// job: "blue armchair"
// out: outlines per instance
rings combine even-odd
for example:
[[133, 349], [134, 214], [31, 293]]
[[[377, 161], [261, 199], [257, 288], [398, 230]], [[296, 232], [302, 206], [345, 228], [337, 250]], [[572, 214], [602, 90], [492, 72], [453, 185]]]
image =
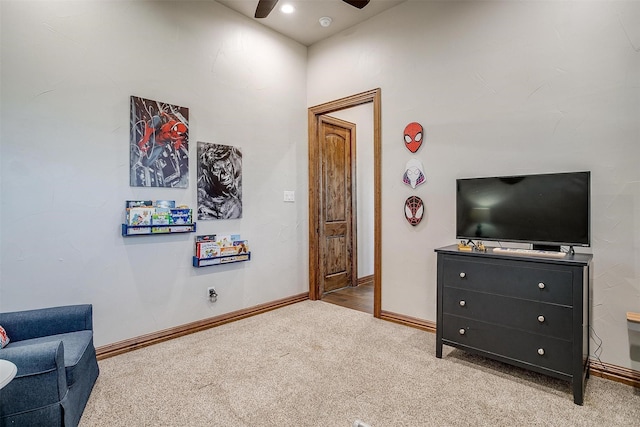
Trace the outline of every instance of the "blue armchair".
[[0, 323], [6, 331], [11, 341], [6, 347], [0, 350], [0, 358], [13, 362], [17, 367], [16, 377], [0, 391], [0, 427], [11, 426], [77, 426], [99, 372], [93, 340], [92, 305], [73, 305], [7, 313], [0, 313]]

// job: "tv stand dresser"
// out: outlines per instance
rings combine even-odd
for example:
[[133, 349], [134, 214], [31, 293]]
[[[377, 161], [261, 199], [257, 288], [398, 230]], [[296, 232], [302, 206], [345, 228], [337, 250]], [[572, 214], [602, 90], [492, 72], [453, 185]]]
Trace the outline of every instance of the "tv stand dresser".
[[441, 358], [444, 344], [553, 377], [571, 381], [575, 403], [582, 406], [589, 363], [590, 270], [592, 254], [568, 254], [562, 258], [494, 253], [490, 247], [484, 252], [475, 251], [469, 252], [459, 251], [456, 244], [434, 250], [437, 254], [437, 312], [436, 357]]

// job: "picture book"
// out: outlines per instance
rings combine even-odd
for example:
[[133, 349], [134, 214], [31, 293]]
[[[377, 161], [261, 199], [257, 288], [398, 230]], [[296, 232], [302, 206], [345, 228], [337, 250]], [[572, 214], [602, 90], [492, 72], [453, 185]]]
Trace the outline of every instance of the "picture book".
[[212, 259], [208, 259], [198, 260], [197, 263], [194, 263], [194, 266], [201, 266], [201, 267], [221, 264], [221, 259], [219, 258], [214, 258]]
[[151, 207], [154, 203], [150, 200], [127, 200], [124, 208], [141, 207]]
[[245, 261], [249, 260], [250, 259], [248, 254], [244, 254], [242, 255], [232, 256], [220, 259], [222, 265], [223, 264], [232, 262]]
[[238, 248], [234, 246], [229, 246], [225, 247], [221, 247], [220, 250], [220, 255], [222, 256], [233, 255], [237, 255], [238, 253]]
[[129, 235], [149, 234], [151, 233], [151, 231], [149, 227], [129, 227], [127, 230], [126, 234]]
[[171, 217], [171, 224], [192, 224], [192, 209], [170, 209]]
[[247, 240], [237, 240], [233, 242], [233, 246], [237, 248], [237, 253], [240, 254], [249, 252], [249, 245]]
[[240, 240], [240, 235], [238, 234], [232, 234], [230, 235], [221, 235], [217, 236], [216, 240], [220, 246], [220, 247], [224, 247], [233, 246], [233, 242], [236, 241]]
[[173, 200], [157, 200], [154, 202], [154, 206], [157, 208], [175, 208], [175, 201]]
[[196, 248], [196, 256], [201, 259], [205, 259], [217, 257], [221, 255], [220, 248], [215, 242], [211, 241], [203, 241], [197, 243]]
[[147, 225], [151, 225], [152, 216], [155, 212], [154, 208], [144, 207], [133, 207], [127, 209], [127, 224], [135, 226]]
[[156, 207], [156, 211], [152, 216], [152, 225], [168, 225], [170, 224], [171, 216], [169, 212], [158, 212]]
[[201, 242], [215, 242], [216, 240], [216, 235], [214, 234], [211, 234], [207, 235], [197, 235], [195, 238], [195, 247], [196, 255], [197, 257], [198, 244]]
[[215, 234], [212, 234], [208, 235], [200, 235], [196, 236], [196, 242], [205, 241], [210, 241], [215, 242], [216, 240], [216, 236]]

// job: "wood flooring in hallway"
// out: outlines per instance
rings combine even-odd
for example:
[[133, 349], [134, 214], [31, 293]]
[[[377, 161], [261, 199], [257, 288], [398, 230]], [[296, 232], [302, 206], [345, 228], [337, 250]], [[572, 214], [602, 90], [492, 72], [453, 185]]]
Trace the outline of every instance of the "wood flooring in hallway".
[[355, 287], [347, 287], [325, 294], [321, 299], [326, 302], [352, 309], [368, 313], [373, 315], [373, 302], [374, 292], [373, 279], [371, 275], [371, 280], [359, 281], [361, 284]]

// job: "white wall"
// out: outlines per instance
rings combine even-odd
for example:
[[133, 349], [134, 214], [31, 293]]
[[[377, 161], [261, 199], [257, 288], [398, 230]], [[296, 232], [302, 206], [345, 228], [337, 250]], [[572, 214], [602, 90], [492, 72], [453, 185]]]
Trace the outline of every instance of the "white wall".
[[[465, 177], [586, 170], [592, 170], [592, 248], [585, 250], [594, 253], [593, 329], [603, 341], [601, 359], [606, 362], [639, 370], [640, 360], [630, 359], [630, 344], [639, 337], [628, 334], [624, 312], [640, 310], [640, 53], [640, 2], [447, 1], [435, 2], [411, 0], [308, 49], [308, 105], [314, 105], [378, 87], [382, 88], [382, 244], [382, 309], [430, 320], [436, 317], [436, 260], [433, 248], [454, 243], [455, 178]], [[427, 183], [413, 191], [400, 180], [408, 156], [401, 137], [405, 125], [413, 120], [425, 125], [425, 142], [416, 155], [425, 164]], [[413, 192], [426, 203], [426, 215], [416, 228], [409, 226], [402, 215], [403, 202]]]
[[[93, 303], [96, 345], [103, 345], [308, 291], [306, 48], [214, 2], [73, 1], [1, 1], [1, 179], [2, 185], [0, 310], [8, 311], [76, 303]], [[196, 205], [196, 141], [236, 145], [243, 149], [244, 214], [241, 220], [199, 221], [198, 234], [238, 232], [251, 243], [252, 261], [239, 264], [196, 269], [191, 266], [194, 234], [123, 238], [120, 234], [124, 203], [127, 199], [173, 199], [182, 204]], [[188, 189], [129, 188], [129, 96], [139, 96], [190, 108], [190, 185]], [[217, 304], [209, 304], [205, 289], [214, 284], [219, 295]], [[283, 190], [296, 190], [296, 203], [283, 203]]]

